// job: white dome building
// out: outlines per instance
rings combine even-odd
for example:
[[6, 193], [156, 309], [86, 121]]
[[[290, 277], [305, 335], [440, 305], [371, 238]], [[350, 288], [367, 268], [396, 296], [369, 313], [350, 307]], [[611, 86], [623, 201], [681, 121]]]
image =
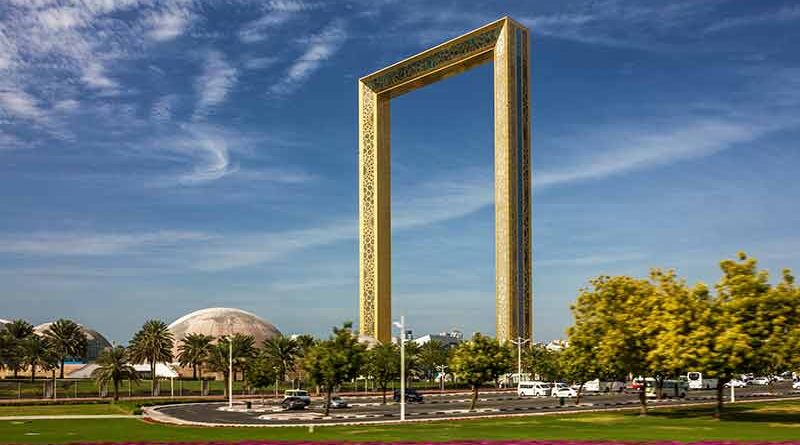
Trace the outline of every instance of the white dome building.
[[[91, 362], [95, 361], [103, 350], [112, 346], [110, 342], [101, 334], [95, 330], [80, 324], [78, 324], [87, 339], [86, 361]], [[43, 335], [46, 330], [54, 323], [52, 322], [48, 322], [39, 325], [34, 328], [34, 332], [39, 335]], [[76, 357], [74, 358], [70, 358], [69, 361], [83, 362], [83, 358]]]
[[212, 336], [216, 338], [236, 334], [250, 335], [254, 337], [256, 346], [260, 347], [264, 340], [282, 335], [280, 331], [273, 325], [254, 314], [235, 308], [207, 308], [190, 313], [179, 318], [170, 324], [168, 328], [173, 334], [175, 342], [173, 349], [173, 355], [177, 357], [179, 347], [183, 338], [188, 334], [194, 333]]

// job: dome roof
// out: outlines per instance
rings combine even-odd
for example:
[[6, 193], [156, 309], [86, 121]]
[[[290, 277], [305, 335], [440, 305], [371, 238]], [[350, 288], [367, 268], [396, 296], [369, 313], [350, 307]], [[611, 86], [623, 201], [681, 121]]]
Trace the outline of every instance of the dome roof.
[[174, 335], [175, 343], [173, 354], [177, 355], [177, 351], [182, 339], [188, 334], [195, 333], [217, 337], [236, 334], [250, 335], [254, 337], [256, 345], [260, 346], [264, 340], [281, 335], [280, 331], [273, 325], [254, 314], [235, 308], [207, 308], [190, 313], [179, 318], [169, 325], [169, 329]]
[[[81, 329], [87, 339], [87, 345], [86, 358], [89, 362], [96, 360], [99, 355], [104, 349], [112, 347], [111, 343], [101, 334], [95, 330], [78, 323], [76, 323]], [[34, 332], [42, 336], [44, 333], [54, 322], [47, 322], [39, 325], [34, 328]]]
[[[110, 347], [111, 343], [101, 334], [95, 330], [78, 323], [75, 323], [80, 327], [84, 334], [87, 338], [87, 341], [92, 342], [96, 341], [101, 343], [105, 346]], [[55, 322], [46, 322], [48, 323], [43, 323], [35, 327], [34, 330], [36, 333], [41, 335]]]

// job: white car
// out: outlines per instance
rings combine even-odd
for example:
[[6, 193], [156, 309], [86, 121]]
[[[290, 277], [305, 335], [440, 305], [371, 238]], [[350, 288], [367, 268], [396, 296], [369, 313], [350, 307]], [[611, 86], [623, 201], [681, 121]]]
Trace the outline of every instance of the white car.
[[767, 385], [770, 383], [770, 379], [767, 377], [757, 377], [752, 380], [751, 381], [750, 383], [754, 385]]
[[577, 397], [577, 391], [574, 389], [563, 383], [556, 383], [551, 392], [551, 397], [564, 397], [568, 398], [573, 397]]
[[800, 389], [800, 380], [793, 381], [792, 388], [797, 390]]
[[739, 388], [747, 386], [745, 382], [741, 380], [734, 379], [723, 385], [727, 388], [733, 387], [735, 388]]
[[288, 399], [298, 399], [305, 403], [306, 406], [310, 405], [311, 401], [310, 396], [306, 390], [299, 390], [296, 389], [292, 390], [285, 390], [284, 395], [283, 401], [286, 401]]
[[538, 381], [521, 381], [518, 385], [518, 396], [521, 397], [533, 396], [534, 397], [546, 396], [550, 396], [552, 387], [549, 383]]

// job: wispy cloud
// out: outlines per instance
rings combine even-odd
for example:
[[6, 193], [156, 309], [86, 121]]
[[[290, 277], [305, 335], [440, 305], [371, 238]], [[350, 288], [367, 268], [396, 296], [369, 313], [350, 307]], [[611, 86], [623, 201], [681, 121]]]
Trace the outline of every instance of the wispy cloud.
[[627, 172], [655, 167], [694, 158], [709, 156], [734, 146], [738, 143], [749, 142], [764, 134], [769, 128], [746, 122], [729, 121], [717, 119], [701, 119], [663, 131], [655, 131], [636, 124], [626, 128], [616, 127], [612, 129], [603, 130], [600, 134], [587, 134], [583, 137], [563, 142], [571, 147], [590, 146], [595, 148], [592, 153], [574, 161], [571, 165], [546, 171], [534, 171], [534, 183], [537, 188], [605, 178]]
[[174, 112], [173, 111], [178, 101], [178, 96], [174, 94], [168, 94], [157, 99], [151, 107], [150, 116], [152, 120], [160, 124], [164, 124], [172, 120]]
[[106, 233], [38, 233], [27, 235], [17, 234], [0, 238], [0, 252], [10, 254], [60, 256], [99, 256], [134, 253], [153, 248], [171, 246], [188, 242], [207, 241], [213, 237], [205, 233], [186, 231], [159, 231], [157, 232], [110, 234]]
[[238, 32], [239, 39], [245, 43], [254, 43], [261, 42], [267, 39], [272, 31], [282, 25], [290, 21], [296, 15], [292, 12], [282, 11], [270, 11], [258, 19], [245, 24]]
[[796, 5], [791, 5], [776, 10], [770, 11], [764, 13], [732, 18], [727, 18], [714, 23], [706, 28], [706, 32], [715, 32], [737, 28], [748, 26], [791, 23], [800, 20], [800, 6]]
[[183, 34], [190, 26], [194, 16], [188, 8], [182, 8], [174, 5], [173, 7], [159, 11], [151, 12], [144, 21], [146, 27], [148, 28], [147, 35], [150, 39], [161, 42], [171, 40]]
[[317, 34], [307, 39], [303, 53], [294, 61], [282, 79], [270, 88], [271, 93], [279, 95], [290, 94], [303, 84], [315, 72], [321, 67], [324, 62], [334, 56], [339, 50], [347, 38], [347, 34], [344, 24], [341, 20], [335, 20], [330, 23]]
[[214, 108], [223, 103], [236, 83], [238, 74], [236, 68], [232, 67], [225, 59], [224, 55], [218, 51], [211, 50], [207, 53], [202, 75], [196, 81], [195, 88], [198, 98], [194, 116], [196, 118], [201, 118], [213, 111]]
[[620, 252], [614, 253], [578, 256], [566, 258], [536, 259], [534, 263], [534, 267], [553, 267], [576, 266], [595, 266], [605, 264], [610, 264], [623, 262], [642, 261], [647, 259], [648, 255], [642, 252]]
[[28, 120], [39, 121], [45, 119], [45, 113], [40, 108], [36, 99], [31, 96], [24, 91], [19, 90], [8, 90], [4, 91], [0, 90], [0, 108], [5, 114], [16, 117]]

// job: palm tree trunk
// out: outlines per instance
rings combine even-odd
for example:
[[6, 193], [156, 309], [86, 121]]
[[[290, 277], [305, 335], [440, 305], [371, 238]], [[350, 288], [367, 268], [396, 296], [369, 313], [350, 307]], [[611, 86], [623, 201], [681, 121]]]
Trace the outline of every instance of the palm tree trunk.
[[386, 403], [386, 397], [387, 387], [385, 384], [381, 386], [382, 394], [382, 404], [385, 405]]
[[31, 382], [33, 382], [35, 381], [36, 371], [36, 366], [35, 364], [31, 364]]
[[116, 403], [119, 399], [119, 379], [115, 378], [114, 380], [113, 378], [114, 390], [114, 397], [113, 399]]
[[155, 360], [150, 359], [151, 377], [151, 394], [152, 396], [156, 396], [156, 367]]
[[192, 365], [193, 371], [193, 380], [197, 380], [197, 363], [195, 362], [193, 362], [193, 367]]
[[63, 379], [64, 377], [65, 359], [62, 358], [60, 362], [60, 376], [59, 378]]

